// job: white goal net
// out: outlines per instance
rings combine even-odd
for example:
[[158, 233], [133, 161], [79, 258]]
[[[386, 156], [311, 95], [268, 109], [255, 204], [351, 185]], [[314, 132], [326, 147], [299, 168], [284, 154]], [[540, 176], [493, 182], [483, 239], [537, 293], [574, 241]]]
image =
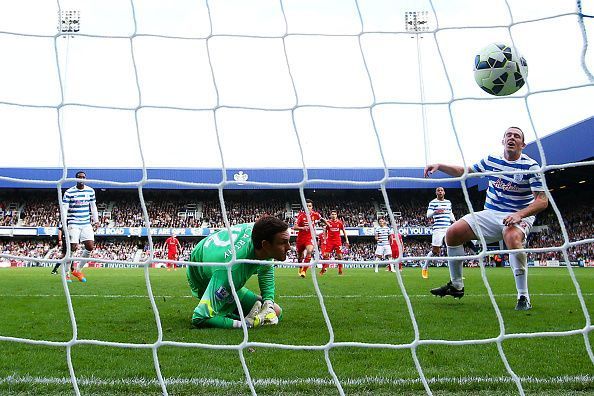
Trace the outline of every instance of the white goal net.
[[[225, 226], [231, 227], [224, 198], [227, 187], [276, 188], [296, 191], [304, 207], [310, 185], [321, 184], [380, 189], [392, 225], [397, 225], [388, 185], [413, 182], [435, 188], [435, 180], [423, 178], [422, 169], [427, 163], [440, 162], [467, 166], [500, 147], [502, 132], [511, 125], [523, 125], [527, 140], [537, 143], [541, 176], [552, 170], [594, 166], [593, 160], [549, 164], [540, 140], [554, 132], [593, 116], [594, 83], [593, 70], [594, 7], [579, 2], [497, 1], [487, 3], [461, 0], [414, 2], [357, 0], [349, 1], [271, 0], [254, 2], [177, 0], [168, 3], [153, 1], [14, 2], [0, 5], [0, 46], [5, 59], [0, 65], [0, 128], [11, 148], [0, 161], [0, 168], [61, 168], [59, 180], [44, 175], [35, 180], [0, 173], [0, 181], [61, 190], [74, 184], [73, 170], [99, 168], [134, 170], [119, 180], [96, 179], [89, 170], [89, 186], [137, 188], [146, 226], [151, 224], [143, 193], [150, 186], [217, 190]], [[0, 334], [0, 342], [66, 348], [66, 361], [75, 395], [83, 394], [79, 386], [90, 378], [79, 378], [71, 353], [73, 347], [90, 345], [150, 351], [154, 365], [154, 379], [164, 395], [175, 381], [162, 374], [160, 355], [161, 348], [193, 348], [236, 351], [251, 394], [267, 381], [255, 379], [244, 355], [254, 348], [322, 352], [331, 383], [342, 396], [346, 385], [335, 369], [332, 352], [341, 348], [408, 350], [425, 393], [433, 395], [432, 384], [440, 382], [425, 368], [417, 349], [429, 345], [452, 346], [495, 345], [508, 377], [497, 381], [512, 381], [520, 395], [525, 394], [525, 379], [516, 374], [503, 343], [535, 337], [584, 337], [582, 351], [594, 365], [589, 304], [571, 265], [566, 265], [583, 318], [582, 328], [510, 333], [493, 292], [484, 263], [487, 256], [509, 250], [483, 251], [468, 257], [479, 261], [482, 279], [499, 328], [498, 336], [455, 340], [424, 337], [418, 322], [419, 311], [407, 293], [407, 284], [400, 273], [394, 274], [394, 290], [401, 294], [415, 335], [408, 343], [336, 341], [326, 293], [312, 270], [311, 283], [330, 339], [322, 345], [297, 345], [253, 340], [253, 332], [244, 328], [242, 342], [226, 345], [169, 340], [148, 271], [152, 263], [168, 261], [154, 257], [155, 244], [149, 232], [149, 257], [136, 265], [144, 269], [144, 283], [152, 311], [143, 314], [155, 322], [157, 338], [140, 344], [80, 338], [68, 283], [62, 282], [72, 327], [72, 338], [64, 342]], [[504, 41], [520, 49], [530, 66], [525, 88], [508, 97], [489, 97], [476, 86], [471, 72], [475, 52], [490, 42]], [[228, 169], [282, 168], [303, 170], [299, 181], [234, 180]], [[326, 168], [381, 168], [378, 180], [315, 179], [311, 169]], [[185, 180], [153, 178], [150, 171], [155, 168], [190, 169], [221, 169], [219, 180]], [[551, 193], [546, 192], [564, 237], [562, 245], [531, 249], [527, 252], [559, 252], [568, 264], [568, 249], [594, 243], [592, 236], [572, 241]], [[448, 180], [460, 182], [470, 213], [474, 213], [466, 184], [480, 175], [468, 174]], [[406, 18], [412, 12], [423, 20], [423, 29], [412, 29]], [[419, 174], [406, 176], [393, 171], [399, 168], [415, 168]], [[35, 378], [0, 378], [0, 384], [31, 380]], [[374, 386], [380, 379], [361, 378], [361, 386]], [[304, 383], [283, 382], [288, 392]], [[29, 258], [56, 264], [60, 259]], [[99, 262], [128, 263], [116, 260], [92, 259]], [[1, 259], [17, 257], [0, 251]], [[312, 265], [323, 262], [316, 253]], [[225, 380], [208, 384], [225, 386]]]

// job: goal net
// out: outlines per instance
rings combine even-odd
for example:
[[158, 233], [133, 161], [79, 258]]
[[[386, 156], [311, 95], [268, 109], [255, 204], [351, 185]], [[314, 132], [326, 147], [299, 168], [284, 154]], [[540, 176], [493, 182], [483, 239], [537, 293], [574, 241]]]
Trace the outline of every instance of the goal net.
[[[88, 391], [174, 394], [178, 392], [285, 393], [349, 393], [407, 389], [431, 395], [436, 390], [502, 389], [524, 395], [527, 389], [593, 389], [592, 289], [570, 264], [570, 250], [594, 244], [593, 234], [572, 238], [551, 192], [546, 192], [562, 239], [558, 245], [524, 249], [533, 254], [556, 252], [565, 264], [561, 286], [538, 290], [552, 307], [558, 295], [573, 295], [569, 310], [544, 308], [520, 319], [499, 306], [511, 293], [512, 276], [506, 271], [505, 286], [494, 281], [484, 263], [490, 255], [510, 253], [504, 248], [488, 252], [480, 234], [481, 251], [466, 258], [477, 260], [481, 269], [474, 282], [485, 312], [476, 313], [477, 304], [435, 304], [426, 298], [427, 285], [407, 282], [406, 274], [394, 273], [387, 289], [375, 283], [351, 285], [352, 294], [335, 288], [312, 270], [306, 282], [292, 284], [298, 263], [287, 263], [287, 272], [278, 271], [279, 297], [287, 319], [272, 330], [234, 332], [187, 330], [192, 304], [182, 278], [175, 284], [153, 280], [151, 264], [167, 262], [154, 254], [159, 248], [150, 232], [151, 221], [144, 194], [153, 187], [217, 190], [224, 228], [232, 227], [225, 196], [233, 188], [292, 190], [303, 208], [315, 186], [379, 189], [392, 227], [400, 226], [391, 197], [401, 185], [434, 188], [438, 181], [423, 178], [423, 167], [430, 163], [453, 163], [467, 167], [500, 148], [502, 134], [510, 125], [522, 125], [528, 142], [534, 142], [544, 186], [552, 172], [564, 169], [593, 169], [592, 154], [577, 160], [549, 161], [541, 139], [592, 116], [594, 89], [592, 43], [594, 8], [581, 2], [494, 1], [488, 5], [466, 0], [417, 2], [367, 1], [226, 1], [58, 2], [54, 4], [33, 0], [0, 5], [0, 45], [6, 58], [0, 65], [0, 126], [7, 147], [0, 162], [0, 181], [15, 187], [28, 185], [55, 189], [58, 201], [63, 189], [75, 184], [74, 171], [87, 168], [88, 184], [95, 188], [136, 188], [150, 245], [146, 258], [133, 263], [144, 271], [132, 288], [98, 279], [84, 292], [62, 281], [63, 296], [36, 284], [9, 295], [12, 308], [62, 296], [59, 329], [68, 322], [67, 337], [50, 330], [59, 318], [31, 309], [32, 331], [0, 326], [0, 348], [7, 347], [7, 358], [1, 358], [0, 390], [46, 389], [83, 394]], [[475, 52], [492, 42], [505, 42], [521, 50], [530, 67], [525, 88], [508, 97], [488, 96], [477, 87], [471, 71]], [[51, 373], [13, 369], [9, 357], [24, 351], [32, 358], [60, 360]], [[575, 372], [568, 373], [555, 361], [527, 364], [531, 348], [546, 349], [556, 345], [564, 359], [576, 359]], [[299, 178], [280, 181], [242, 175], [238, 169], [299, 169]], [[379, 170], [373, 179], [318, 178], [320, 168]], [[475, 213], [469, 191], [481, 175], [468, 174], [443, 181], [462, 188], [468, 213]], [[2, 251], [0, 258], [67, 264], [75, 253], [69, 250], [64, 259]], [[93, 177], [94, 167], [115, 170], [113, 180]], [[14, 176], [13, 168], [38, 168], [38, 177]], [[217, 177], [201, 178], [196, 169], [217, 169]], [[101, 299], [100, 313], [84, 310], [93, 299]], [[324, 262], [316, 246], [312, 268]], [[93, 258], [97, 262], [127, 264], [131, 261]], [[168, 169], [169, 178], [155, 177], [155, 169]], [[27, 282], [11, 274], [3, 284]], [[444, 258], [419, 256], [410, 259], [436, 261]], [[449, 364], [457, 367], [449, 372], [438, 369]], [[24, 320], [7, 314], [6, 322]]]

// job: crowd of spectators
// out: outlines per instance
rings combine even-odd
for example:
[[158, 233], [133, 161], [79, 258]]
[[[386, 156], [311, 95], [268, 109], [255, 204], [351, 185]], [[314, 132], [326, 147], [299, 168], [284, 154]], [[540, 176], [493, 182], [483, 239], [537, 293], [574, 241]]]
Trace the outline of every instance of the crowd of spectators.
[[9, 210], [5, 210], [7, 211], [2, 211], [0, 214], [0, 226], [9, 227], [14, 226], [17, 224], [18, 220], [18, 212]]
[[[373, 203], [368, 200], [354, 200], [317, 198], [314, 202], [314, 210], [318, 211], [322, 216], [329, 219], [331, 210], [336, 210], [339, 219], [341, 219], [347, 227], [372, 227], [377, 219], [377, 211]], [[293, 221], [294, 219], [289, 220]]]
[[[162, 199], [154, 199], [150, 200], [146, 200], [145, 204], [151, 227], [174, 227], [181, 228], [198, 227], [202, 226], [202, 222], [195, 214], [195, 210], [189, 210], [187, 201]], [[111, 210], [113, 223], [110, 225], [116, 227], [141, 227], [145, 226], [145, 222], [140, 202], [131, 202], [127, 200], [119, 200], [114, 202]]]
[[[216, 195], [189, 197], [183, 194], [172, 195], [155, 193], [145, 195], [145, 203], [152, 227], [224, 227], [220, 203]], [[50, 191], [31, 198], [12, 196], [7, 199], [0, 199], [0, 226], [57, 226], [60, 217], [55, 191]], [[286, 220], [292, 227], [294, 218], [290, 208], [294, 197], [271, 198], [269, 193], [225, 196], [225, 207], [231, 224], [251, 222], [264, 215], [272, 215]], [[352, 200], [345, 195], [336, 198], [333, 193], [326, 197], [316, 196], [313, 208], [328, 218], [331, 210], [336, 210], [347, 227], [374, 227], [379, 212], [385, 209], [381, 195], [363, 199], [355, 194]], [[102, 226], [127, 227], [143, 227], [145, 223], [137, 194], [128, 193], [117, 195], [97, 197], [101, 201], [100, 222]], [[390, 193], [390, 206], [394, 213], [401, 215], [396, 220], [400, 226], [431, 226], [430, 220], [425, 217], [427, 205], [434, 196], [433, 191], [413, 192], [404, 190]], [[594, 216], [588, 201], [573, 202], [567, 200], [559, 206], [570, 242], [594, 238], [593, 224]], [[546, 248], [563, 246], [564, 240], [556, 213], [550, 208], [538, 215], [535, 232], [530, 235], [527, 246], [531, 248]], [[116, 260], [131, 260], [137, 253], [146, 259], [148, 247], [138, 247], [130, 241], [98, 239], [93, 256]], [[0, 247], [4, 253], [21, 256], [43, 257], [52, 246], [47, 240], [6, 240], [0, 240]], [[350, 249], [345, 251], [345, 259], [359, 261], [374, 260], [375, 244], [372, 239], [354, 240]], [[406, 237], [404, 257], [425, 256], [430, 248], [430, 238]], [[569, 260], [594, 259], [594, 244], [579, 244], [568, 248]], [[459, 218], [469, 212], [461, 191], [448, 190], [445, 196], [452, 201], [455, 215]], [[563, 253], [557, 250], [539, 253], [529, 253], [529, 261], [564, 260]], [[183, 251], [179, 259], [187, 260], [196, 240], [187, 242], [181, 238]], [[481, 209], [481, 200], [471, 196], [475, 211]], [[157, 241], [155, 245], [159, 258], [162, 242]], [[15, 202], [19, 203], [19, 210], [14, 210]], [[9, 210], [7, 202], [11, 202]]]
[[[96, 241], [91, 257], [108, 260], [129, 261], [144, 261], [148, 259], [150, 251], [148, 241], [139, 242], [139, 240], [110, 238]], [[0, 253], [17, 256], [56, 259], [60, 257], [61, 251], [57, 247], [54, 241], [47, 239], [37, 241], [33, 240], [12, 240], [6, 241], [0, 241]], [[375, 252], [376, 242], [368, 238], [363, 241], [352, 241], [350, 247], [343, 250], [343, 259], [353, 261], [371, 261], [376, 260]], [[418, 257], [425, 256], [430, 249], [430, 240], [417, 237], [409, 238], [404, 237], [404, 257], [405, 264], [411, 266], [420, 264], [418, 260], [407, 260], [406, 257]], [[180, 238], [181, 250], [178, 261], [188, 261], [192, 250], [196, 244], [197, 240], [187, 240]], [[153, 258], [158, 259], [166, 259], [166, 253], [163, 240], [153, 239]], [[288, 260], [296, 263], [296, 253], [293, 248], [289, 253]], [[72, 256], [77, 257], [81, 255], [82, 251], [80, 247]]]
[[10, 209], [7, 201], [0, 199], [0, 226], [13, 226], [17, 224], [19, 218], [17, 210]]
[[[427, 193], [421, 194], [414, 194], [402, 192], [397, 194], [392, 194], [389, 199], [391, 208], [393, 212], [399, 212], [402, 217], [398, 219], [401, 226], [432, 226], [432, 220], [426, 217], [427, 209], [430, 201], [435, 198], [434, 194]], [[446, 192], [446, 199], [450, 200], [452, 204], [452, 208], [455, 218], [458, 219], [470, 212], [464, 197], [459, 191], [448, 189]], [[480, 200], [474, 199], [470, 201], [474, 211], [483, 210], [483, 205]]]
[[[286, 202], [278, 199], [268, 199], [264, 201], [259, 201], [247, 199], [238, 200], [232, 199], [225, 199], [225, 207], [230, 225], [257, 221], [256, 220], [264, 215], [272, 215], [283, 219], [286, 217], [287, 207]], [[225, 226], [224, 224], [220, 202], [217, 200], [207, 200], [203, 202], [202, 209], [203, 222], [208, 227], [221, 228]]]
[[58, 223], [60, 218], [60, 214], [58, 206], [57, 199], [52, 200], [33, 198], [24, 205], [21, 225], [34, 227], [43, 226], [56, 226]]
[[[224, 226], [220, 201], [216, 198], [193, 198], [153, 194], [153, 196], [144, 197], [151, 227], [176, 227], [180, 228], [197, 227], [219, 228]], [[347, 227], [372, 227], [377, 224], [378, 211], [386, 210], [382, 198], [378, 200], [373, 199], [323, 198], [316, 197], [313, 207], [325, 217], [329, 217], [332, 210], [337, 210], [339, 218], [343, 220]], [[291, 211], [289, 199], [273, 198], [262, 194], [259, 199], [230, 197], [225, 199], [225, 206], [230, 223], [253, 222], [263, 215], [271, 215], [284, 219], [292, 226], [294, 221]], [[103, 209], [99, 209], [100, 226], [123, 227], [141, 227], [146, 226], [138, 195], [133, 193], [121, 194], [110, 196], [101, 196], [96, 198]], [[57, 200], [54, 193], [46, 192], [24, 200], [20, 214], [21, 221], [19, 226], [45, 227], [58, 225], [60, 218]], [[431, 226], [431, 221], [425, 217], [427, 204], [433, 197], [426, 193], [422, 194], [404, 193], [390, 197], [391, 209], [402, 216], [396, 219], [400, 226]], [[16, 226], [19, 219], [19, 211], [2, 210], [0, 205], [0, 226]], [[453, 201], [455, 214], [459, 217], [469, 211], [464, 203]], [[202, 202], [202, 212], [196, 211], [196, 204]], [[188, 209], [190, 200], [194, 200], [194, 207]]]
[[[560, 209], [568, 236], [568, 242], [574, 242], [594, 238], [594, 226], [593, 228], [594, 215], [589, 204], [578, 204], [570, 208], [562, 207]], [[538, 218], [538, 224], [548, 227], [540, 232], [530, 234], [527, 244], [529, 248], [542, 248], [561, 247], [565, 241], [558, 218], [552, 209], [549, 209]], [[575, 261], [594, 258], [594, 244], [579, 244], [568, 248], [567, 252], [570, 261]], [[563, 251], [559, 250], [535, 253], [529, 253], [529, 258], [535, 261], [556, 260], [564, 261]]]
[[91, 257], [96, 258], [100, 258], [110, 260], [130, 261], [134, 260], [136, 252], [138, 251], [138, 247], [135, 242], [126, 240], [122, 241], [112, 240], [106, 241], [97, 241], [95, 248], [92, 252]]
[[[8, 255], [23, 257], [44, 258], [45, 256], [51, 248], [50, 242], [46, 240], [15, 240], [11, 238], [7, 240], [0, 240], [0, 253]], [[26, 258], [21, 260], [12, 258], [6, 258], [0, 257], [0, 262], [27, 262]]]

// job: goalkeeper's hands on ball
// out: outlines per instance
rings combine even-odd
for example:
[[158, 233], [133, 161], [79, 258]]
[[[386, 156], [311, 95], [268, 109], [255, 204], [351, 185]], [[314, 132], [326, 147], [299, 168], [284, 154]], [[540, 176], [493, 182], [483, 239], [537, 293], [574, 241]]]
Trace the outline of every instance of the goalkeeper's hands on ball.
[[279, 319], [276, 312], [275, 307], [275, 303], [270, 300], [265, 300], [260, 311], [258, 314], [263, 325], [274, 325], [278, 324]]
[[279, 320], [278, 315], [280, 311], [280, 307], [271, 300], [267, 300], [262, 303], [259, 301], [256, 302], [248, 314], [245, 318], [246, 324], [248, 328], [259, 327], [265, 325], [277, 325]]

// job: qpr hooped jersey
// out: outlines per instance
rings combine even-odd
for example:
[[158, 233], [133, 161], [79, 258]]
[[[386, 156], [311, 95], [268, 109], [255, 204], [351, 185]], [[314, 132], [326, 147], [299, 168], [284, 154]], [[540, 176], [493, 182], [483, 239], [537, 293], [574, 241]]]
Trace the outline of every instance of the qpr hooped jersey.
[[379, 226], [375, 228], [375, 234], [378, 238], [377, 241], [377, 245], [380, 246], [386, 246], [390, 244], [389, 239], [392, 232], [391, 228], [387, 226], [379, 227]]
[[444, 211], [441, 213], [434, 213], [433, 217], [433, 230], [438, 229], [447, 228], [451, 225], [452, 219], [452, 208], [451, 201], [445, 199], [440, 201], [436, 198], [429, 203], [428, 210], [434, 211], [440, 209]]
[[530, 205], [534, 200], [533, 192], [538, 191], [544, 191], [541, 176], [536, 172], [539, 167], [538, 163], [534, 160], [523, 153], [517, 161], [508, 161], [501, 155], [490, 155], [480, 161], [472, 166], [472, 170], [476, 172], [521, 171], [528, 171], [524, 174], [500, 174], [487, 176], [488, 180], [488, 186], [484, 208], [500, 212], [516, 212]]
[[[307, 217], [305, 210], [298, 213], [296, 220], [295, 225], [301, 227], [307, 227], [307, 229], [298, 231], [297, 238], [299, 240], [306, 240], [311, 239], [311, 234]], [[315, 211], [310, 211], [310, 217], [313, 222], [315, 228], [315, 221], [322, 219], [319, 213]]]
[[344, 225], [342, 221], [337, 219], [338, 220], [329, 220], [328, 219], [326, 228], [327, 232], [327, 241], [330, 242], [341, 242], [340, 231], [344, 229]]
[[69, 225], [86, 225], [91, 224], [90, 204], [95, 201], [95, 193], [94, 189], [85, 185], [83, 189], [79, 189], [75, 186], [69, 188], [63, 195], [63, 204], [68, 204], [67, 223]]

